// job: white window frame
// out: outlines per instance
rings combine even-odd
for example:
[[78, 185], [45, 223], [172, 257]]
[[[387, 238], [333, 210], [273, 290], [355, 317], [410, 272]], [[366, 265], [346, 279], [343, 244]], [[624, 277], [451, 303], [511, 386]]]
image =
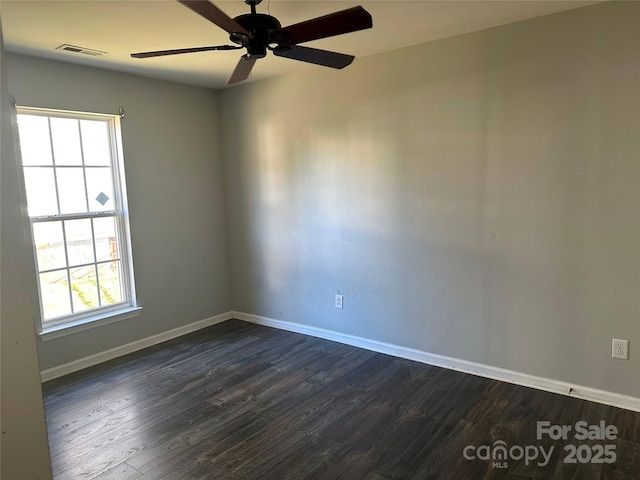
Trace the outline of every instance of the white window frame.
[[[111, 164], [115, 210], [67, 214], [29, 216], [30, 227], [34, 259], [36, 270], [40, 319], [38, 331], [44, 341], [98, 326], [134, 317], [140, 314], [141, 308], [137, 303], [134, 276], [126, 182], [124, 171], [124, 158], [123, 154], [120, 117], [116, 115], [42, 108], [20, 106], [16, 108], [18, 115], [28, 115], [49, 117], [68, 118], [79, 120], [98, 120], [107, 122], [110, 136]], [[68, 220], [100, 218], [101, 217], [115, 217], [117, 240], [120, 252], [120, 267], [122, 286], [122, 301], [118, 303], [60, 316], [48, 320], [44, 319], [37, 252], [34, 238], [33, 227], [34, 223]], [[21, 161], [21, 170], [34, 167], [23, 166]], [[98, 259], [94, 258], [94, 265], [99, 265]], [[60, 195], [56, 185], [56, 198]], [[66, 271], [73, 267], [66, 265]], [[54, 160], [51, 168], [56, 168]]]

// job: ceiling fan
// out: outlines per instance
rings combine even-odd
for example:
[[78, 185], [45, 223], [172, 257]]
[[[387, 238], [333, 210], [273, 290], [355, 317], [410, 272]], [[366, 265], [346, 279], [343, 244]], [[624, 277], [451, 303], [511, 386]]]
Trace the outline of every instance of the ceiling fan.
[[247, 53], [242, 56], [227, 83], [232, 84], [247, 79], [257, 59], [265, 57], [269, 49], [274, 55], [291, 59], [339, 69], [346, 67], [354, 60], [355, 56], [301, 46], [297, 44], [366, 29], [372, 27], [372, 17], [363, 7], [359, 6], [336, 12], [285, 27], [273, 16], [256, 12], [256, 6], [263, 0], [243, 0], [251, 9], [251, 13], [238, 16], [233, 19], [213, 4], [205, 0], [177, 0], [182, 4], [229, 33], [230, 39], [235, 45], [224, 45], [144, 52], [131, 54], [132, 58], [144, 58], [198, 52], [217, 50], [232, 50], [245, 48]]

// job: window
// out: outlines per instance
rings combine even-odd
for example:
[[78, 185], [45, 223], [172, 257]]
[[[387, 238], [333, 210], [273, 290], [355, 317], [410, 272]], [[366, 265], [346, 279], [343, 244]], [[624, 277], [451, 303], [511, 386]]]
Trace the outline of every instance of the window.
[[119, 120], [118, 116], [18, 107], [18, 126], [29, 219], [31, 225], [37, 271], [43, 332], [81, 325], [100, 319], [111, 318], [136, 309], [127, 209]]

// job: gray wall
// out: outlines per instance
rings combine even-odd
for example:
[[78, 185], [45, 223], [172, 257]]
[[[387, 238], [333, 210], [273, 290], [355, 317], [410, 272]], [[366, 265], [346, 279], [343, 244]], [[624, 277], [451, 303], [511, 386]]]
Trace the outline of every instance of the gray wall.
[[218, 94], [210, 90], [84, 67], [15, 55], [8, 55], [9, 86], [21, 105], [109, 113], [117, 113], [119, 105], [125, 108], [126, 116], [122, 122], [123, 145], [128, 189], [135, 275], [139, 303], [144, 309], [139, 317], [38, 344], [41, 366], [43, 370], [225, 312], [231, 309], [224, 186], [218, 132]]
[[[606, 3], [361, 59], [340, 73], [321, 69], [223, 91], [222, 98], [224, 152], [228, 170], [234, 310], [310, 325], [431, 352], [640, 397], [640, 248], [640, 2]], [[631, 361], [611, 359], [612, 337], [631, 340]], [[335, 310], [332, 299], [337, 292], [345, 294], [344, 310]]]
[[[607, 3], [366, 58], [339, 72], [314, 67], [305, 73], [219, 92], [9, 54], [9, 87], [23, 105], [107, 112], [126, 107], [123, 134], [138, 296], [144, 310], [140, 317], [38, 345], [42, 370], [233, 309], [299, 323], [640, 397], [638, 344], [640, 340], [640, 253], [639, 84], [639, 3]], [[631, 361], [610, 359], [611, 337], [631, 340]], [[333, 295], [345, 294], [345, 310], [333, 309]], [[19, 274], [29, 275], [29, 262], [17, 266]]]
[[13, 133], [15, 114], [9, 103], [9, 95], [6, 78], [4, 46], [0, 27], [0, 161], [0, 228], [1, 232], [0, 251], [0, 333], [0, 381], [1, 441], [0, 477], [17, 480], [52, 479], [47, 441], [39, 371], [36, 349], [35, 327], [32, 308], [33, 261], [22, 209], [24, 192], [18, 179], [19, 172]]

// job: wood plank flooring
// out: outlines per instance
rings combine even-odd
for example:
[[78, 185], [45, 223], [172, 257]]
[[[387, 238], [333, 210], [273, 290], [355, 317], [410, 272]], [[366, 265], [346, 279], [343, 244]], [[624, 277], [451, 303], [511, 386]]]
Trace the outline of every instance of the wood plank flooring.
[[[430, 366], [324, 340], [233, 320], [44, 384], [45, 405], [55, 480], [84, 479], [111, 480], [252, 479], [376, 480], [389, 479], [640, 479], [640, 414]], [[566, 440], [536, 439], [536, 422], [546, 420], [553, 424], [574, 426], [577, 421], [616, 426], [618, 433], [615, 440], [575, 440], [573, 431]], [[610, 443], [617, 458], [613, 463], [591, 463], [591, 455]], [[483, 459], [485, 449], [498, 454], [502, 439], [509, 455], [502, 463]], [[576, 463], [565, 463], [571, 444], [580, 452]], [[531, 460], [523, 456], [526, 447], [537, 450], [539, 458]], [[545, 464], [538, 449], [554, 450]]]

